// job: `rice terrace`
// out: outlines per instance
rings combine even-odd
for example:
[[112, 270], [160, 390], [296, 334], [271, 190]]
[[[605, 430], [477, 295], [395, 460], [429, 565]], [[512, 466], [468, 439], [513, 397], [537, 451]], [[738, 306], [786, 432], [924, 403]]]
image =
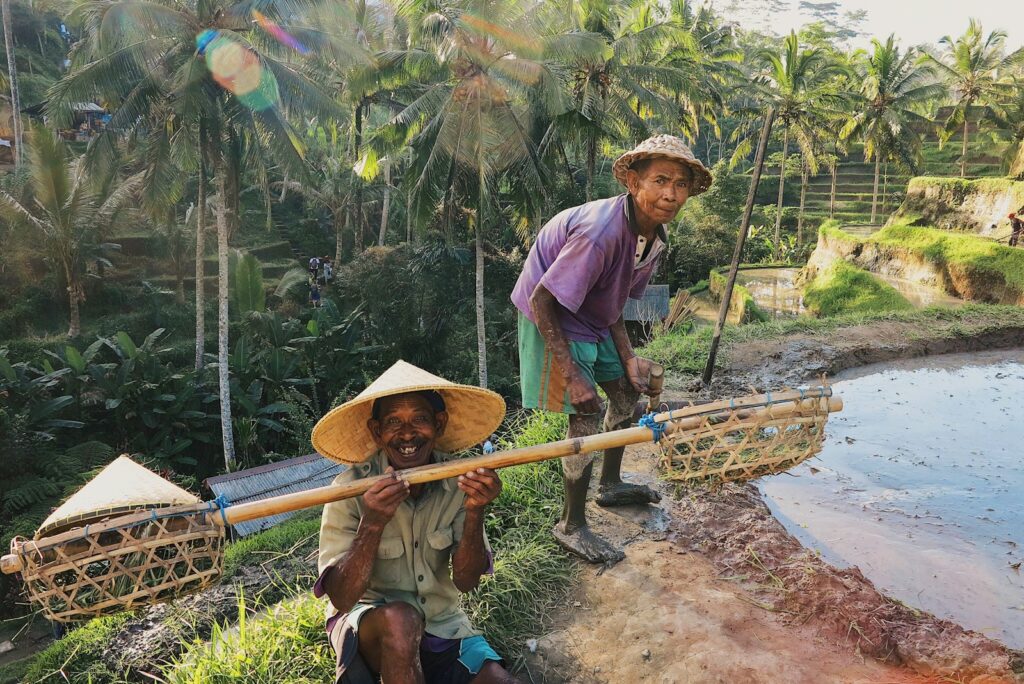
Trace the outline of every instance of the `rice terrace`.
[[1024, 684], [1024, 6], [995, 0], [700, 0], [0, 0], [4, 47], [0, 84], [0, 684], [315, 684], [588, 684], [651, 683]]

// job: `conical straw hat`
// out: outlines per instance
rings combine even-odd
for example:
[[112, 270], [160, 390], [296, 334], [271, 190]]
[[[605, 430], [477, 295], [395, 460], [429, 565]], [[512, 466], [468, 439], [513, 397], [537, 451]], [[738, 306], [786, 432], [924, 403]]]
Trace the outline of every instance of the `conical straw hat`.
[[447, 452], [458, 452], [481, 442], [494, 432], [504, 418], [505, 403], [501, 396], [491, 391], [478, 387], [453, 383], [429, 373], [400, 359], [355, 398], [329, 412], [314, 427], [311, 438], [314, 449], [323, 456], [344, 463], [358, 463], [364, 461], [378, 450], [367, 424], [371, 416], [373, 402], [378, 398], [411, 392], [430, 390], [437, 391], [444, 399], [448, 415], [448, 422], [444, 435], [437, 440], [436, 449]]
[[703, 193], [710, 187], [713, 179], [711, 173], [695, 156], [690, 148], [679, 137], [663, 134], [649, 137], [632, 150], [621, 155], [614, 163], [612, 168], [614, 177], [622, 184], [626, 186], [626, 174], [635, 163], [644, 159], [665, 158], [680, 162], [690, 168], [693, 174], [693, 180], [689, 193], [690, 197]]
[[36, 539], [117, 514], [147, 509], [198, 503], [199, 498], [122, 455], [107, 466], [96, 476], [52, 513], [43, 523], [35, 534]]

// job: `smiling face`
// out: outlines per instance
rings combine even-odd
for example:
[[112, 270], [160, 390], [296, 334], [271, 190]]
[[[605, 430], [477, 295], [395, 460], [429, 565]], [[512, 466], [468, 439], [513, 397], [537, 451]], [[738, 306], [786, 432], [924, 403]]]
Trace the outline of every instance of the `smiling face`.
[[379, 400], [378, 418], [368, 420], [367, 424], [377, 446], [385, 451], [391, 465], [398, 471], [428, 463], [436, 442], [444, 433], [448, 418], [447, 411], [436, 411], [424, 396], [412, 392], [383, 398]]
[[657, 158], [640, 162], [627, 172], [626, 179], [627, 187], [634, 200], [634, 206], [642, 225], [650, 226], [672, 222], [688, 198], [693, 178], [691, 170], [680, 162], [664, 158]]

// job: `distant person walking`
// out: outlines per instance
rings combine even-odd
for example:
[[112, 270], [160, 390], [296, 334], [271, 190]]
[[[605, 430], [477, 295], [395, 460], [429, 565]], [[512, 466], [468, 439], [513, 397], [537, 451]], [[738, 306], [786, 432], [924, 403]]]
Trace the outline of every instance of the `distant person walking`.
[[313, 308], [320, 308], [321, 304], [321, 296], [319, 287], [315, 279], [313, 279], [310, 284], [310, 302]]
[[315, 282], [318, 277], [321, 265], [321, 261], [319, 257], [314, 256], [309, 259], [308, 266], [310, 276]]
[[328, 285], [333, 278], [333, 266], [329, 256], [326, 256], [321, 259], [321, 263], [323, 278], [323, 282], [325, 286]]
[[[1012, 213], [1007, 217], [1009, 218], [1012, 230], [1008, 244], [1011, 248], [1017, 246], [1022, 233], [1024, 230], [1024, 222], [1017, 213]], [[1020, 211], [1024, 211], [1024, 207], [1022, 207]]]

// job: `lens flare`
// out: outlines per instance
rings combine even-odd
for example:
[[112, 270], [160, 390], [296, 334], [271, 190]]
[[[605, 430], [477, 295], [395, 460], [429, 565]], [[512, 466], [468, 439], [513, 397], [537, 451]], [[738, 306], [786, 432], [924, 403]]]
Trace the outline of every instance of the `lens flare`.
[[207, 66], [213, 78], [220, 86], [234, 95], [248, 108], [259, 111], [267, 109], [275, 105], [280, 98], [276, 79], [271, 71], [263, 65], [257, 54], [240, 43], [212, 29], [207, 29], [197, 36], [196, 40], [198, 53], [204, 57]]
[[252, 13], [255, 22], [267, 33], [280, 43], [304, 55], [309, 54], [309, 49], [296, 38], [287, 32], [279, 25], [271, 20], [258, 10], [254, 9]]

